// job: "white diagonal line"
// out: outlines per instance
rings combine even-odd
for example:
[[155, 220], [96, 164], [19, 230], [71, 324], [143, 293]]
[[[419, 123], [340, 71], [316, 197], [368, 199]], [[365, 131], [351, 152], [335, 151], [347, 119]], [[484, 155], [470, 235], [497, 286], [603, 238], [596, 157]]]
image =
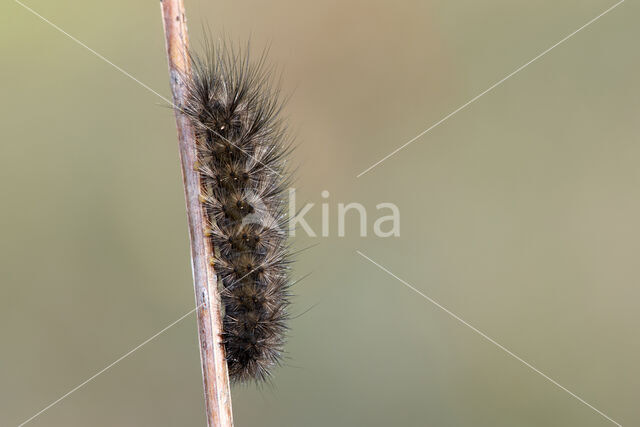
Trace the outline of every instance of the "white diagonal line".
[[469, 328], [478, 334], [486, 340], [493, 344], [520, 362], [581, 402], [617, 426], [621, 427], [623, 426], [607, 415], [590, 404], [582, 398], [571, 391], [517, 355], [474, 326], [468, 323], [460, 317], [425, 294], [387, 269], [358, 250], [355, 250], [358, 254], [421, 296], [445, 312], [456, 320]]
[[[22, 427], [84, 386], [115, 365], [178, 323], [198, 309], [202, 304], [196, 307], [163, 329], [140, 344], [83, 382], [72, 389], [28, 419], [21, 423], [18, 427]], [[38, 13], [18, 0], [13, 0], [18, 4], [74, 41], [122, 73], [162, 99], [174, 108], [183, 111], [171, 101], [139, 80], [122, 68], [118, 66], [103, 56]], [[279, 172], [274, 170], [245, 151], [212, 129], [209, 129], [214, 133], [238, 149], [251, 157], [271, 171], [281, 176]], [[238, 280], [239, 281], [255, 271], [257, 267]]]
[[[159, 97], [174, 108], [182, 112], [183, 110], [175, 105], [174, 103], [132, 75], [122, 68], [112, 62], [105, 57], [88, 46], [84, 43], [65, 31], [55, 24], [38, 13], [34, 10], [18, 0], [13, 0], [18, 4], [57, 30], [71, 39], [75, 42], [88, 50], [99, 58], [109, 64], [129, 78], [133, 80], [146, 89]], [[223, 136], [215, 130], [205, 126], [209, 130], [245, 154], [252, 158], [265, 167], [279, 176], [283, 176], [281, 174], [254, 157], [254, 156], [246, 151]]]
[[173, 103], [165, 97], [154, 90], [120, 67], [73, 36], [62, 29], [58, 26], [41, 15], [34, 10], [18, 0], [13, 0], [18, 4], [39, 18], [83, 47], [88, 50], [96, 56], [109, 64], [128, 77], [133, 80], [146, 89], [159, 97], [173, 106]]
[[22, 427], [73, 393], [87, 384], [112, 367], [160, 335], [196, 311], [201, 306], [199, 305], [182, 316], [140, 344], [117, 359], [113, 362], [84, 381], [56, 400], [51, 403], [41, 410], [17, 426]]
[[[207, 302], [203, 302], [176, 320], [160, 331], [149, 338], [98, 372], [50, 404], [28, 419], [21, 423], [18, 427], [21, 427], [28, 423], [79, 389], [90, 382], [103, 373], [133, 353], [172, 327], [197, 310]], [[257, 266], [246, 274], [232, 283], [230, 286], [239, 282], [261, 267]]]
[[555, 48], [614, 9], [626, 0], [620, 0], [620, 1], [589, 21], [585, 24], [550, 47], [497, 82], [459, 107], [455, 110], [448, 114], [428, 128], [375, 163], [357, 175], [357, 179], [362, 176], [406, 147], [465, 108], [525, 68]]

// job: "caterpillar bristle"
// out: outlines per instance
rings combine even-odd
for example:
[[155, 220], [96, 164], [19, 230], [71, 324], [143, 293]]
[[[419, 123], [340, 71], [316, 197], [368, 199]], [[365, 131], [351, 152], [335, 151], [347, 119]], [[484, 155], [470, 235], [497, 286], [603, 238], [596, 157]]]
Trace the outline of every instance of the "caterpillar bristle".
[[184, 77], [188, 93], [187, 100], [181, 110], [190, 120], [195, 130], [197, 147], [197, 169], [200, 173], [202, 185], [200, 198], [208, 223], [205, 234], [216, 251], [211, 261], [222, 285], [220, 294], [224, 310], [222, 340], [225, 347], [230, 379], [234, 383], [250, 381], [263, 382], [269, 379], [273, 368], [281, 364], [287, 328], [290, 283], [288, 271], [290, 262], [287, 240], [287, 224], [285, 191], [289, 183], [285, 160], [292, 147], [285, 125], [279, 116], [282, 106], [278, 89], [270, 84], [272, 69], [265, 66], [265, 53], [255, 62], [250, 61], [248, 46], [244, 52], [225, 43], [214, 48], [211, 43], [206, 43], [203, 57], [191, 52], [191, 74]]

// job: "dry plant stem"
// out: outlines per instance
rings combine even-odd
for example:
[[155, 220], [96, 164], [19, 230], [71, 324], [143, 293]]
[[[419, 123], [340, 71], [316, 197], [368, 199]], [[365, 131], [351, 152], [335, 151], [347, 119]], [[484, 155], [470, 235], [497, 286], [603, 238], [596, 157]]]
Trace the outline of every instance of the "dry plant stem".
[[182, 0], [161, 0], [161, 4], [169, 66], [171, 88], [174, 102], [178, 133], [180, 154], [190, 235], [192, 267], [196, 300], [198, 328], [207, 420], [209, 427], [229, 427], [233, 426], [228, 370], [221, 338], [222, 328], [221, 304], [218, 291], [216, 274], [209, 262], [214, 250], [204, 235], [205, 224], [203, 211], [199, 198], [201, 185], [199, 173], [194, 168], [196, 157], [196, 146], [194, 131], [188, 120], [179, 110], [184, 103], [186, 88], [179, 76], [190, 71], [190, 65], [187, 54], [188, 42], [186, 19]]

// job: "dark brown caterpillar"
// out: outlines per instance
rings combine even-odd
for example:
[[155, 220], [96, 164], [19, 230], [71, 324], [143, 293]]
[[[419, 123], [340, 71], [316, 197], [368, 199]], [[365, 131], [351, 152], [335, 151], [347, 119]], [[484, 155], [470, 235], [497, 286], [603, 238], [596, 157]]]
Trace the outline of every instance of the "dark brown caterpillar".
[[265, 67], [265, 54], [255, 63], [250, 61], [248, 51], [242, 55], [238, 49], [224, 45], [214, 48], [207, 44], [204, 56], [191, 55], [191, 75], [185, 79], [188, 89], [188, 99], [182, 110], [190, 119], [196, 131], [198, 166], [203, 184], [201, 198], [209, 224], [207, 232], [215, 251], [212, 261], [222, 285], [221, 298], [224, 309], [223, 336], [230, 377], [233, 382], [262, 381], [268, 379], [273, 368], [281, 363], [288, 317], [289, 291], [286, 201], [284, 191], [288, 185], [285, 159], [290, 147], [285, 125], [279, 116], [282, 106], [277, 89], [270, 85], [271, 69]]

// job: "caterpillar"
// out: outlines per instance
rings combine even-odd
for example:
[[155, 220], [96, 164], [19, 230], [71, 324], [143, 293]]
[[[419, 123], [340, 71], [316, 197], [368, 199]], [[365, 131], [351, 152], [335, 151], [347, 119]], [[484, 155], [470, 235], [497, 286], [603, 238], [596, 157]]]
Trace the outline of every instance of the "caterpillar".
[[201, 201], [208, 226], [205, 234], [215, 250], [211, 262], [218, 276], [221, 301], [224, 310], [222, 339], [225, 349], [230, 380], [235, 384], [253, 380], [259, 383], [269, 380], [273, 369], [282, 363], [290, 300], [289, 264], [290, 260], [287, 239], [287, 202], [284, 195], [289, 182], [285, 159], [292, 148], [285, 121], [280, 118], [283, 102], [280, 98], [278, 88], [270, 83], [273, 68], [265, 65], [266, 50], [256, 62], [250, 60], [248, 45], [245, 53], [225, 43], [218, 46], [206, 44], [203, 56], [190, 52], [191, 74], [184, 76], [188, 94], [183, 110], [195, 129], [197, 157], [196, 167], [201, 177]]

